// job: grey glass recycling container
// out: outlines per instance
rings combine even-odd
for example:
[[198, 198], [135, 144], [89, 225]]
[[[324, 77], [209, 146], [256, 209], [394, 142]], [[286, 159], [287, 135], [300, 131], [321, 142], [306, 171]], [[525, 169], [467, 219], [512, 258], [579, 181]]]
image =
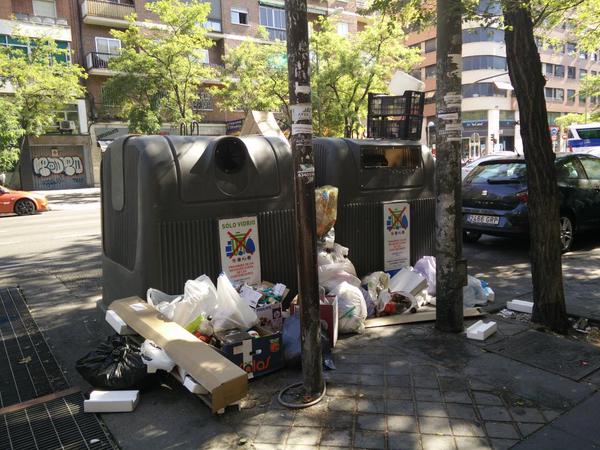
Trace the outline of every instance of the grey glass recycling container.
[[315, 174], [317, 186], [331, 185], [339, 188], [337, 221], [335, 225], [335, 241], [349, 248], [349, 257], [355, 266], [359, 276], [384, 269], [384, 232], [386, 225], [384, 215], [387, 202], [407, 202], [410, 206], [410, 263], [414, 264], [421, 256], [434, 254], [435, 199], [434, 194], [434, 162], [431, 153], [416, 141], [361, 139], [318, 138], [313, 141], [315, 160]]
[[294, 247], [294, 202], [291, 149], [285, 140], [255, 136], [243, 137], [128, 136], [115, 140], [104, 154], [101, 167], [102, 181], [103, 279], [103, 302], [105, 306], [116, 299], [132, 295], [145, 296], [148, 288], [153, 287], [171, 294], [182, 294], [185, 281], [206, 274], [215, 281], [221, 270], [221, 249], [218, 225], [220, 219], [257, 216], [262, 280], [284, 283], [294, 291], [297, 284]]

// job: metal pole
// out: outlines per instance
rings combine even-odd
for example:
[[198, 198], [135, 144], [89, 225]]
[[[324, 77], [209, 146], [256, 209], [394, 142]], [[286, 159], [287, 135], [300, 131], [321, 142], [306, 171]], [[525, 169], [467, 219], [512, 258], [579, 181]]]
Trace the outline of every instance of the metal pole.
[[312, 145], [312, 114], [309, 72], [309, 47], [307, 9], [306, 0], [286, 0], [287, 20], [287, 38], [289, 95], [292, 120], [291, 131], [291, 144], [294, 162], [295, 207], [296, 217], [296, 252], [298, 260], [299, 298], [301, 309], [301, 329], [302, 365], [305, 400], [315, 399], [323, 392], [324, 386], [320, 338], [320, 315], [317, 264], [314, 179], [314, 167]]
[[460, 166], [461, 138], [461, 106], [462, 32], [461, 28], [462, 18], [461, 2], [453, 0], [437, 0], [437, 77], [436, 100], [437, 117], [436, 186], [436, 289], [437, 293], [436, 310], [436, 328], [443, 331], [458, 332], [463, 331], [463, 305], [462, 290], [466, 282], [466, 261], [462, 259], [461, 171]]

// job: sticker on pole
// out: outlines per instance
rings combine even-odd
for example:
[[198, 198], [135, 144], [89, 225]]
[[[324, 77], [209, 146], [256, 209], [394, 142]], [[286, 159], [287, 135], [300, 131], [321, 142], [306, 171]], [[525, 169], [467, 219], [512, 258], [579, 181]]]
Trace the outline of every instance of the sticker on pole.
[[260, 254], [259, 249], [258, 221], [256, 216], [245, 217], [219, 220], [219, 230], [222, 270], [232, 281], [243, 282], [250, 284], [257, 284], [261, 282]]
[[384, 270], [387, 271], [400, 269], [410, 265], [410, 205], [405, 202], [391, 202], [383, 204], [384, 234], [383, 244], [384, 246]]

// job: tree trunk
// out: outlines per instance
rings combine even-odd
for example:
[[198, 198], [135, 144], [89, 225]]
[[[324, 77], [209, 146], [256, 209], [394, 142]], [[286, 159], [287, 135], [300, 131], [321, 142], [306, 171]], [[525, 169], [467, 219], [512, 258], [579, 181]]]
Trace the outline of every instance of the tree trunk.
[[296, 255], [298, 259], [299, 295], [301, 310], [301, 337], [304, 392], [307, 399], [314, 399], [322, 393], [324, 388], [320, 334], [320, 312], [317, 267], [314, 166], [312, 144], [312, 114], [309, 72], [309, 50], [307, 8], [306, 0], [286, 0], [287, 18], [287, 42], [290, 109], [292, 120], [290, 137], [294, 163], [295, 206], [296, 216]]
[[552, 150], [544, 92], [545, 81], [537, 47], [534, 40], [533, 25], [529, 11], [510, 2], [504, 2], [504, 7], [507, 29], [505, 35], [507, 59], [510, 77], [518, 102], [521, 134], [527, 166], [528, 206], [530, 237], [530, 254], [532, 273], [534, 306], [533, 310], [532, 321], [543, 325], [556, 332], [565, 333], [568, 327], [564, 298], [561, 261], [561, 250], [559, 220], [559, 194], [555, 170], [555, 156]]
[[462, 20], [460, 2], [449, 0], [437, 0], [437, 86], [436, 95], [437, 121], [436, 198], [436, 289], [437, 293], [436, 306], [436, 328], [442, 331], [459, 332], [463, 331], [463, 287], [466, 283], [466, 263], [462, 258], [462, 231], [460, 149], [461, 139], [461, 78]]

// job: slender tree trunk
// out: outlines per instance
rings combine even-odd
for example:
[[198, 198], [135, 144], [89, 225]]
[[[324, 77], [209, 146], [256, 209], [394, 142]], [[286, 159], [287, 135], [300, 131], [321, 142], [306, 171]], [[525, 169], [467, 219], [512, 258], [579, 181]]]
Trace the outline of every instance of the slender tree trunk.
[[462, 16], [461, 2], [450, 0], [437, 0], [437, 88], [436, 92], [437, 124], [436, 186], [437, 190], [436, 203], [436, 289], [437, 293], [436, 308], [436, 328], [442, 331], [459, 332], [463, 331], [463, 287], [466, 282], [466, 263], [462, 258], [462, 232], [460, 150], [461, 138], [461, 116]]
[[534, 40], [533, 25], [529, 11], [511, 2], [503, 3], [505, 22], [508, 27], [505, 34], [507, 58], [510, 77], [518, 101], [521, 134], [527, 166], [528, 201], [529, 223], [531, 241], [530, 254], [532, 273], [534, 306], [533, 310], [532, 321], [543, 325], [558, 333], [565, 333], [568, 327], [564, 297], [561, 261], [561, 250], [559, 220], [559, 194], [555, 170], [555, 156], [552, 150], [544, 92], [545, 81], [538, 51]]
[[295, 205], [296, 215], [296, 252], [298, 260], [299, 290], [299, 297], [301, 308], [301, 328], [302, 366], [305, 395], [307, 399], [317, 397], [323, 392], [324, 384], [322, 369], [322, 356], [320, 338], [320, 311], [317, 267], [314, 168], [312, 141], [312, 113], [309, 71], [309, 50], [307, 8], [306, 0], [286, 0], [287, 18], [287, 41], [290, 108], [292, 120], [290, 137], [294, 162]]

